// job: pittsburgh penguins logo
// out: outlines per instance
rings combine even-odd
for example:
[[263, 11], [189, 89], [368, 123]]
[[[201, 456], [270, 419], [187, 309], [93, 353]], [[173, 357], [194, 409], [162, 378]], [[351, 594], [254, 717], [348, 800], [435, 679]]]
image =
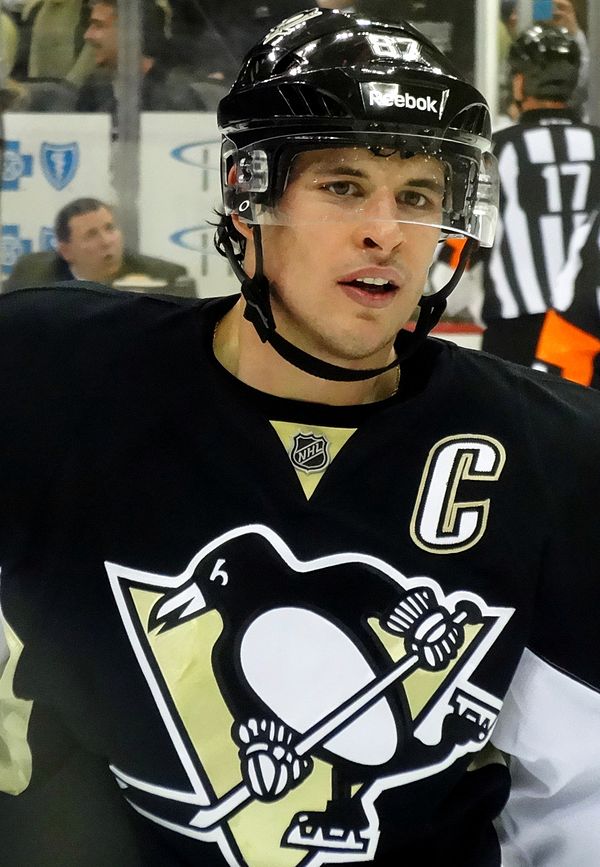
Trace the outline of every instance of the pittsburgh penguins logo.
[[279, 849], [287, 852], [285, 864], [348, 863], [373, 859], [378, 843], [377, 797], [381, 792], [439, 772], [467, 753], [478, 751], [489, 739], [501, 702], [469, 680], [507, 622], [512, 610], [489, 607], [480, 597], [468, 592], [445, 595], [433, 579], [408, 579], [377, 558], [341, 553], [301, 562], [271, 529], [259, 525], [234, 529], [201, 549], [181, 575], [165, 577], [107, 563], [112, 588], [133, 646], [165, 723], [164, 749], [170, 751], [181, 767], [181, 789], [157, 780], [140, 780], [123, 768], [112, 768], [130, 803], [151, 820], [186, 835], [218, 844], [228, 864], [257, 867], [276, 862]]

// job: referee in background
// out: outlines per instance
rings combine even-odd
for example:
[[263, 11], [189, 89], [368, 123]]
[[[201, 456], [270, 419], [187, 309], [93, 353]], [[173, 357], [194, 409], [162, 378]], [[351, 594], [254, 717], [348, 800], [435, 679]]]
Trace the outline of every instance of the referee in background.
[[481, 348], [501, 357], [530, 366], [543, 366], [535, 362], [536, 346], [546, 310], [556, 306], [556, 279], [565, 262], [571, 236], [600, 203], [600, 128], [583, 123], [567, 104], [577, 84], [581, 56], [579, 45], [565, 28], [541, 22], [522, 33], [511, 46], [508, 59], [514, 99], [520, 113], [518, 123], [500, 131], [494, 137], [501, 181], [500, 218], [495, 245], [483, 261], [484, 298], [481, 316], [486, 327]]
[[548, 310], [545, 315], [536, 350], [537, 367], [543, 366], [567, 379], [600, 389], [600, 209], [593, 213], [590, 220], [577, 229], [572, 238], [566, 263], [559, 276], [556, 285], [557, 309]]

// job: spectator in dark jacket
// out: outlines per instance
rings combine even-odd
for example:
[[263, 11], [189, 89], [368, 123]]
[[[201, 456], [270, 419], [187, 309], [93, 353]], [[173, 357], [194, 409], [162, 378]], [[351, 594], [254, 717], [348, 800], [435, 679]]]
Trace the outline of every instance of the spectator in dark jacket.
[[80, 198], [63, 207], [56, 216], [55, 227], [57, 251], [27, 254], [19, 259], [3, 288], [4, 292], [36, 285], [43, 285], [76, 279], [96, 281], [108, 285], [120, 284], [123, 288], [194, 296], [194, 285], [183, 266], [160, 259], [139, 254], [124, 249], [122, 232], [109, 206], [96, 198]]
[[[206, 105], [184, 71], [172, 65], [168, 39], [165, 32], [164, 10], [151, 0], [143, 4], [142, 28], [141, 93], [140, 103], [142, 111], [167, 111], [206, 110]], [[82, 85], [76, 108], [81, 111], [104, 111], [116, 114], [116, 97], [114, 89], [114, 80], [118, 66], [118, 0], [91, 0], [89, 24], [83, 38], [93, 48], [97, 68]]]

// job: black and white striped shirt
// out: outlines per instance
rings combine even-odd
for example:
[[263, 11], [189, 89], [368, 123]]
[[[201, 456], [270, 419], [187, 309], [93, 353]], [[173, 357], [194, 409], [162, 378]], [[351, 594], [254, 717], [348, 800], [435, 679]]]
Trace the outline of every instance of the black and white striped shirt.
[[600, 210], [595, 210], [589, 220], [578, 228], [572, 237], [565, 265], [558, 278], [556, 286], [556, 308], [564, 313], [569, 322], [591, 334], [600, 337]]
[[500, 217], [495, 244], [484, 263], [484, 301], [482, 315], [485, 322], [542, 313], [550, 307], [556, 307], [556, 279], [565, 263], [570, 240], [574, 231], [589, 219], [590, 212], [600, 203], [600, 128], [581, 123], [569, 109], [537, 109], [523, 113], [519, 123], [495, 134], [495, 151], [499, 162], [500, 184]]

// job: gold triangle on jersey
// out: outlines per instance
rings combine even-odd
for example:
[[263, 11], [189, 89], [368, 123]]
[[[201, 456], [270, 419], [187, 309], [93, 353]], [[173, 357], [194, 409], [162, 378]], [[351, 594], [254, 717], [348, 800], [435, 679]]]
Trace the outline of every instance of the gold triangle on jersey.
[[328, 468], [357, 428], [335, 428], [316, 425], [310, 425], [270, 420], [271, 424], [279, 437], [294, 468], [307, 500], [311, 497]]

